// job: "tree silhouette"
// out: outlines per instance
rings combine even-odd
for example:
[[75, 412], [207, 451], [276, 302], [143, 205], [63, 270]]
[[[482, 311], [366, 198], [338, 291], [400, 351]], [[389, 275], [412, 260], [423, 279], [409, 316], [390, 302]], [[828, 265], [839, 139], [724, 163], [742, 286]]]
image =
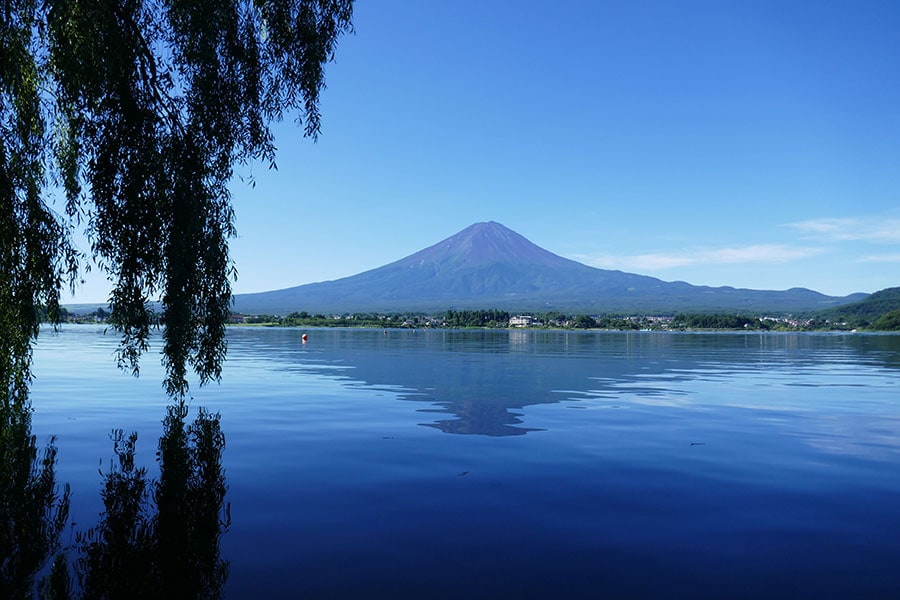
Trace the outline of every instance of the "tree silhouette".
[[[60, 494], [54, 477], [56, 450], [52, 441], [40, 457], [31, 430], [29, 392], [32, 350], [43, 317], [58, 323], [62, 290], [75, 286], [86, 267], [100, 268], [112, 282], [110, 323], [121, 335], [118, 364], [137, 373], [155, 318], [149, 301], [160, 300], [166, 391], [178, 411], [188, 390], [188, 370], [195, 370], [201, 384], [220, 378], [234, 271], [227, 242], [235, 233], [229, 186], [235, 165], [258, 161], [275, 167], [275, 147], [269, 123], [293, 114], [305, 135], [315, 139], [320, 129], [319, 94], [324, 85], [324, 66], [332, 58], [339, 36], [352, 30], [352, 0], [4, 0], [0, 5], [0, 542], [0, 597], [27, 596], [35, 573], [58, 546], [59, 533], [67, 520], [68, 490]], [[57, 560], [46, 594], [66, 588], [65, 560]], [[82, 254], [71, 241], [77, 227], [90, 239], [90, 249]], [[140, 480], [122, 464], [122, 486]], [[162, 523], [165, 502], [157, 498]], [[59, 190], [58, 208], [52, 190]]]
[[[39, 304], [55, 319], [63, 285], [75, 283], [88, 257], [112, 279], [111, 321], [121, 334], [119, 364], [136, 372], [150, 333], [151, 319], [148, 301], [158, 297], [162, 306], [167, 392], [174, 397], [186, 393], [188, 368], [197, 372], [201, 384], [220, 377], [233, 271], [227, 243], [235, 232], [229, 189], [235, 164], [259, 161], [275, 166], [275, 148], [269, 123], [294, 113], [306, 136], [317, 137], [320, 125], [318, 98], [324, 83], [324, 65], [331, 59], [339, 36], [351, 29], [352, 0], [45, 0], [8, 0], [0, 10], [0, 260], [0, 348], [3, 372], [0, 393], [5, 397], [11, 384], [21, 394], [27, 379], [31, 340], [38, 334]], [[90, 257], [80, 255], [70, 241], [74, 227], [83, 226], [91, 242]], [[65, 192], [65, 214], [54, 211], [47, 191], [54, 182]]]

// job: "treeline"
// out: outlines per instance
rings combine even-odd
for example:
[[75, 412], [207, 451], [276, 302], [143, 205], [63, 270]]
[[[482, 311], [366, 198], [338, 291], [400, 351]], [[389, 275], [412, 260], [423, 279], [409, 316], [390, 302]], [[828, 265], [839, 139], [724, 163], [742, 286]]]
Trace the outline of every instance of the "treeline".
[[669, 327], [676, 329], [770, 329], [767, 325], [758, 318], [743, 315], [725, 314], [687, 314], [681, 313], [674, 316]]
[[[631, 317], [607, 316], [597, 317], [583, 314], [571, 315], [556, 311], [533, 313], [529, 315], [532, 321], [530, 327], [585, 329], [602, 329], [631, 330], [648, 329], [658, 325], [661, 321], [651, 319], [647, 317]], [[442, 326], [454, 328], [472, 327], [487, 328], [509, 328], [510, 312], [498, 310], [448, 310], [442, 316]]]
[[776, 317], [733, 314], [725, 313], [681, 313], [675, 315], [667, 325], [667, 329], [678, 330], [742, 330], [765, 331], [805, 331], [846, 330], [851, 329], [843, 325], [816, 318], [802, 318]]
[[[240, 318], [243, 323], [291, 327], [314, 327], [437, 328], [509, 328], [512, 314], [507, 311], [495, 309], [480, 310], [476, 309], [456, 310], [450, 309], [437, 315], [430, 315], [406, 313], [359, 313], [340, 315], [311, 314], [305, 311], [291, 313], [284, 317], [273, 315], [259, 315]], [[529, 328], [595, 329], [630, 331], [639, 330], [698, 329], [768, 329], [772, 326], [752, 317], [723, 314], [680, 314], [673, 318], [666, 317], [570, 315], [557, 311], [531, 313], [528, 317]]]
[[[496, 309], [480, 310], [476, 309], [458, 310], [450, 309], [436, 315], [405, 313], [359, 313], [340, 315], [311, 314], [305, 311], [292, 313], [284, 317], [273, 315], [236, 316], [233, 321], [249, 324], [292, 327], [335, 327], [418, 328], [508, 328], [512, 312]], [[631, 330], [660, 328], [663, 321], [658, 318], [640, 317], [570, 315], [557, 311], [530, 313], [530, 327], [540, 328], [595, 329]]]
[[548, 327], [557, 328], [590, 329], [630, 330], [650, 329], [654, 322], [645, 317], [596, 316], [584, 315], [569, 315], [556, 311], [551, 312], [539, 313], [534, 314], [536, 323]]
[[[830, 331], [841, 330], [900, 331], [900, 310], [894, 310], [869, 320], [859, 318], [840, 322], [822, 318], [821, 312], [811, 316], [793, 318], [721, 313], [679, 313], [672, 317], [659, 317], [608, 315], [594, 316], [581, 314], [571, 315], [557, 311], [535, 312], [528, 315], [530, 328], [576, 329], [595, 329], [624, 331], [647, 330], [741, 330], [764, 331]], [[447, 328], [508, 328], [511, 316], [521, 314], [495, 309], [479, 310], [475, 309], [459, 310], [451, 309], [435, 315], [416, 313], [358, 313], [339, 315], [311, 314], [305, 311], [293, 312], [286, 316], [268, 315], [232, 316], [231, 323], [239, 323], [291, 327]], [[59, 321], [73, 323], [99, 323], [110, 322], [111, 313], [102, 308], [83, 314], [75, 314], [60, 306]], [[163, 324], [158, 314], [153, 313], [153, 325]], [[47, 320], [46, 311], [42, 311], [43, 320]]]
[[[590, 317], [594, 324], [589, 327], [594, 328], [617, 330], [633, 330], [650, 329], [656, 327], [656, 323], [643, 317], [632, 318], [612, 317], [600, 317], [596, 318]], [[579, 316], [575, 321], [576, 328], [584, 328], [588, 324]]]
[[[680, 313], [672, 317], [570, 315], [557, 311], [530, 313], [530, 328], [575, 329], [595, 329], [625, 331], [650, 330], [738, 330], [765, 331], [830, 331], [841, 330], [900, 331], [900, 310], [894, 310], [872, 320], [858, 318], [840, 322], [813, 317], [792, 319], [718, 313]], [[342, 315], [311, 314], [304, 311], [291, 313], [285, 317], [274, 315], [233, 316], [231, 320], [236, 323], [291, 327], [360, 327], [385, 328], [509, 328], [510, 312], [496, 309], [472, 310], [449, 310], [437, 315], [410, 313], [357, 313]], [[61, 306], [59, 317], [60, 322], [79, 323], [109, 323], [110, 312], [101, 308], [85, 314], [72, 313]], [[159, 326], [162, 320], [154, 313], [152, 323]], [[42, 321], [48, 320], [45, 310]]]
[[492, 310], [459, 310], [461, 311], [447, 310], [442, 316], [442, 326], [453, 328], [478, 327], [481, 328], [507, 328], [511, 314], [505, 311], [490, 309]]
[[[97, 308], [96, 310], [85, 313], [73, 312], [64, 307], [59, 307], [58, 312], [58, 321], [62, 323], [88, 323], [107, 322], [112, 314], [104, 308]], [[41, 322], [47, 322], [51, 321], [50, 316], [46, 307], [40, 306], [38, 310]], [[157, 322], [156, 315], [151, 310], [151, 314], [154, 316], [153, 323]]]
[[400, 327], [417, 328], [429, 326], [428, 316], [403, 313], [380, 314], [374, 313], [358, 313], [335, 316], [328, 316], [320, 313], [312, 314], [305, 311], [291, 313], [283, 318], [273, 315], [257, 315], [244, 318], [242, 322], [252, 324], [263, 324], [290, 327], [360, 327], [393, 328]]
[[900, 331], [900, 310], [894, 310], [881, 316], [871, 328], [877, 331]]

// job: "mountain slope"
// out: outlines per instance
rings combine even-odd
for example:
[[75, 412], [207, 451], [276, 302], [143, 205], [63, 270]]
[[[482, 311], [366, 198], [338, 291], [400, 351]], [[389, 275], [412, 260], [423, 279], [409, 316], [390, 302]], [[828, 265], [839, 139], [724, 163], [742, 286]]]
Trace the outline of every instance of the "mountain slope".
[[863, 300], [816, 313], [816, 317], [836, 322], [846, 322], [855, 326], [865, 327], [875, 323], [885, 314], [900, 310], [900, 287], [893, 287], [875, 292]]
[[774, 311], [783, 312], [816, 310], [860, 299], [865, 295], [835, 298], [800, 288], [779, 292], [695, 286], [682, 282], [666, 282], [652, 277], [595, 268], [561, 257], [539, 247], [517, 233], [496, 222], [477, 223], [434, 245], [390, 264], [350, 277], [268, 292], [235, 296], [235, 310], [251, 314], [286, 314], [293, 311], [326, 312], [330, 313], [409, 310], [434, 311], [450, 308], [500, 308], [512, 310], [562, 310], [591, 312], [660, 313], [684, 310]]

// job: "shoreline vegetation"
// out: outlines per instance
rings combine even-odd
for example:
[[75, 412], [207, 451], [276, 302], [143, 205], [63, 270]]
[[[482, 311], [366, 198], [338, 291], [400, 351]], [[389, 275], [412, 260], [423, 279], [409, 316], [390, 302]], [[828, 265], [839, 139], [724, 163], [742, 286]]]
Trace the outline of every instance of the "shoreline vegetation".
[[[414, 311], [336, 313], [297, 311], [285, 315], [230, 313], [227, 323], [231, 325], [299, 327], [355, 327], [420, 329], [425, 328], [550, 329], [569, 329], [625, 331], [847, 331], [900, 332], [900, 286], [875, 292], [861, 301], [826, 309], [801, 313], [774, 312], [760, 313], [722, 309], [715, 311], [674, 311], [668, 314], [601, 313], [587, 314], [580, 312], [565, 313], [557, 310], [519, 313], [500, 309], [448, 309], [442, 312]], [[59, 322], [116, 324], [109, 309], [94, 305], [59, 309]], [[148, 310], [152, 324], [161, 324], [161, 317], [150, 304]], [[48, 320], [45, 310], [41, 320]]]
[[[851, 316], [833, 320], [821, 315], [761, 315], [719, 312], [715, 313], [678, 313], [671, 315], [604, 315], [568, 314], [556, 311], [523, 314], [494, 309], [474, 310], [449, 310], [434, 314], [410, 312], [333, 314], [294, 312], [287, 315], [252, 315], [232, 314], [228, 325], [264, 327], [345, 327], [396, 329], [459, 329], [468, 328], [491, 329], [545, 329], [623, 331], [745, 331], [768, 332], [837, 331], [853, 332], [858, 331], [900, 331], [900, 309], [872, 317]], [[64, 312], [61, 317], [62, 322], [79, 323], [107, 323], [110, 318], [109, 312], [100, 308], [89, 313], [79, 314]]]

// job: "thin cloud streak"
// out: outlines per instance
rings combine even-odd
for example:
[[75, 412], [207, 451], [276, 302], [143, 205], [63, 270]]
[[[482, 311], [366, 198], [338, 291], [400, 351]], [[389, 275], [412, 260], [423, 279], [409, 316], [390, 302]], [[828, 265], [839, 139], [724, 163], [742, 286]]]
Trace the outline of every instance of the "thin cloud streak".
[[577, 255], [576, 259], [592, 266], [610, 269], [617, 269], [655, 271], [695, 265], [715, 265], [756, 263], [767, 264], [777, 264], [789, 262], [822, 254], [826, 249], [811, 247], [797, 247], [769, 244], [771, 245], [753, 245], [744, 247], [688, 250], [672, 253], [657, 253], [621, 256], [611, 255]]
[[865, 263], [900, 263], [900, 254], [878, 254], [876, 255], [869, 255], [858, 258], [858, 262]]
[[798, 230], [812, 237], [818, 237], [834, 241], [865, 241], [883, 243], [900, 243], [900, 219], [867, 217], [868, 218], [824, 218], [788, 223], [783, 226]]

